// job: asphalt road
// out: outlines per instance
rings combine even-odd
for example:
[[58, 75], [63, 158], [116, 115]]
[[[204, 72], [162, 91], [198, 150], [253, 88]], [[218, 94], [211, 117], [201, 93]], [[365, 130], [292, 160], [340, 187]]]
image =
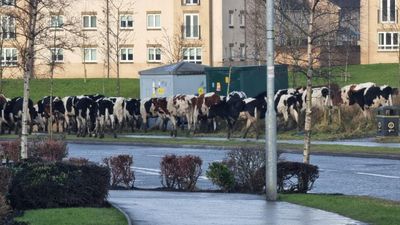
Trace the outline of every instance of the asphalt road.
[[[400, 160], [346, 157], [320, 156], [315, 155], [311, 157], [311, 164], [319, 166], [320, 170], [320, 177], [316, 182], [312, 192], [319, 193], [340, 193], [348, 195], [364, 195], [399, 201], [400, 201]], [[153, 188], [161, 186], [159, 174], [159, 164], [161, 157], [167, 154], [172, 154], [183, 155], [190, 154], [200, 156], [203, 160], [203, 173], [198, 182], [198, 187], [202, 189], [217, 189], [204, 175], [209, 163], [213, 161], [219, 161], [223, 159], [227, 151], [223, 150], [203, 149], [167, 148], [161, 147], [148, 147], [108, 145], [69, 144], [69, 157], [82, 157], [87, 158], [93, 161], [100, 162], [103, 158], [114, 155], [123, 154], [129, 154], [134, 156], [134, 169], [136, 177], [135, 186], [143, 188]], [[302, 156], [298, 154], [282, 154], [282, 158], [287, 160], [298, 161], [302, 161]]]

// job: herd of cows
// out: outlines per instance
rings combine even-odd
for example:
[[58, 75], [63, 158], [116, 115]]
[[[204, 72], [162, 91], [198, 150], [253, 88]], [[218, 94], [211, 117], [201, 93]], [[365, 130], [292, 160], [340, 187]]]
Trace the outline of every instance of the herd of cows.
[[[214, 92], [198, 95], [178, 95], [170, 97], [139, 99], [116, 97], [107, 97], [98, 94], [94, 95], [68, 96], [63, 98], [46, 96], [35, 104], [29, 99], [29, 112], [28, 121], [30, 125], [30, 130], [46, 131], [50, 129], [55, 129], [60, 132], [74, 132], [81, 137], [89, 136], [104, 137], [105, 131], [110, 130], [114, 136], [125, 127], [131, 128], [132, 132], [136, 129], [148, 130], [148, 119], [158, 117], [160, 122], [160, 128], [165, 129], [167, 120], [171, 125], [171, 136], [176, 136], [178, 127], [182, 124], [187, 124], [188, 132], [194, 132], [199, 129], [199, 124], [203, 122], [208, 125], [211, 130], [215, 130], [218, 117], [227, 123], [227, 136], [230, 137], [235, 123], [239, 120], [246, 120], [243, 136], [245, 138], [250, 128], [254, 127], [258, 137], [257, 122], [264, 118], [267, 107], [265, 92], [250, 98], [243, 92], [234, 91], [225, 96], [220, 96]], [[381, 86], [368, 82], [369, 83], [353, 84], [340, 88], [336, 85], [331, 85], [330, 89], [326, 87], [316, 87], [312, 89], [312, 107], [322, 108], [343, 105], [358, 105], [365, 115], [373, 109], [384, 105], [393, 105], [393, 95], [398, 95], [398, 90], [387, 85]], [[282, 117], [284, 122], [292, 120], [299, 124], [299, 116], [306, 110], [306, 88], [291, 88], [277, 91], [274, 98], [275, 108], [278, 115]], [[19, 97], [9, 99], [0, 94], [0, 125], [2, 135], [7, 128], [9, 134], [13, 130], [18, 133], [22, 123], [22, 112], [23, 98]]]

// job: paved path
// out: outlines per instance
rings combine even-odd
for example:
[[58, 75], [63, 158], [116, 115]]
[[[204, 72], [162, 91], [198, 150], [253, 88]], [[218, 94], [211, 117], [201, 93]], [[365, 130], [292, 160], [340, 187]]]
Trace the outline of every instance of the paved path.
[[241, 194], [203, 193], [189, 193], [142, 191], [111, 191], [109, 201], [115, 204], [128, 214], [134, 225], [209, 225], [213, 224], [218, 225], [236, 225], [240, 224], [247, 225], [339, 225], [359, 225], [365, 224], [336, 214], [330, 213], [324, 211], [282, 202], [268, 202], [264, 200], [262, 196], [255, 195]]

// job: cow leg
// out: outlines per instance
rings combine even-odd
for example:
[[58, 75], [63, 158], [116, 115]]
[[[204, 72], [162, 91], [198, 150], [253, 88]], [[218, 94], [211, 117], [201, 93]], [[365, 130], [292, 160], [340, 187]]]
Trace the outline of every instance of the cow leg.
[[227, 120], [228, 131], [227, 134], [227, 139], [230, 139], [231, 135], [232, 128], [233, 126], [230, 120], [228, 118]]

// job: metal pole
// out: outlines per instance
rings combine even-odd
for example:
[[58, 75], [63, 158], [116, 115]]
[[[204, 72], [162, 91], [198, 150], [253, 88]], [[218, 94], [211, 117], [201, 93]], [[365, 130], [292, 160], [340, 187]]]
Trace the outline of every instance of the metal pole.
[[266, 157], [267, 161], [266, 168], [266, 197], [268, 201], [277, 201], [277, 150], [276, 137], [277, 139], [276, 115], [274, 103], [274, 96], [275, 88], [274, 82], [275, 78], [274, 63], [274, 0], [266, 0], [266, 24], [267, 32], [266, 30], [267, 69], [267, 113], [265, 122], [266, 124]]

